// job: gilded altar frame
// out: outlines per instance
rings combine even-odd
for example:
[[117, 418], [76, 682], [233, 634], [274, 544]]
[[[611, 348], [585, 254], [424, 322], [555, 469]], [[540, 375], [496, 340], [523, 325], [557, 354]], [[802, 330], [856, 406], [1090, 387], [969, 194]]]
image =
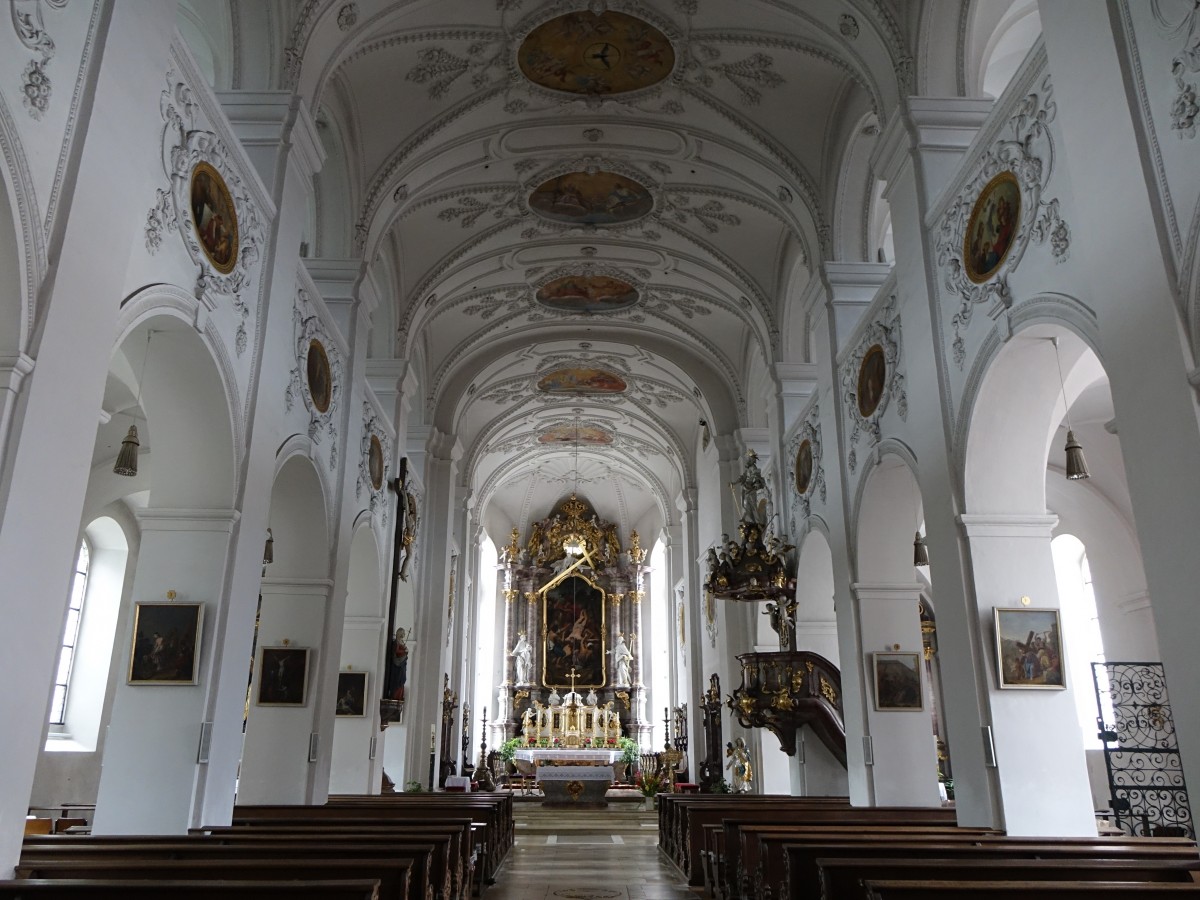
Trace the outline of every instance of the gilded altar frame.
[[[548, 688], [600, 689], [607, 685], [607, 593], [594, 578], [584, 574], [576, 563], [538, 590], [542, 608], [542, 685]], [[556, 600], [569, 602], [579, 609], [568, 629], [563, 623], [561, 615], [551, 609]], [[581, 609], [576, 579], [588, 586], [588, 594]], [[573, 685], [567, 674], [573, 667], [581, 674]], [[586, 654], [587, 662], [581, 662], [579, 657]], [[581, 624], [580, 617], [585, 613], [585, 619]]]

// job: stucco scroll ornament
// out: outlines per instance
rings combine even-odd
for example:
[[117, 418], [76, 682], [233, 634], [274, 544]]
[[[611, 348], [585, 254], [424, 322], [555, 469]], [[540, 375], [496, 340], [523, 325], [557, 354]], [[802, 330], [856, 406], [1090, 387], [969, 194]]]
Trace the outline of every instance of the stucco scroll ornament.
[[[881, 420], [893, 401], [901, 420], [907, 419], [906, 382], [903, 367], [901, 324], [896, 295], [892, 295], [877, 316], [863, 332], [853, 352], [842, 366], [841, 375], [842, 396], [851, 428], [848, 438], [849, 452], [847, 461], [850, 472], [855, 473], [857, 466], [857, 443], [861, 434], [866, 433], [873, 445], [881, 439]], [[862, 376], [864, 359], [873, 352], [882, 352], [883, 365], [883, 382], [875, 386], [866, 385], [876, 392], [869, 403], [860, 402], [859, 391], [863, 381]], [[867, 414], [862, 413], [865, 407], [871, 411]]]
[[[1056, 263], [1066, 259], [1070, 243], [1070, 229], [1060, 213], [1058, 198], [1044, 198], [1054, 167], [1054, 145], [1050, 127], [1057, 113], [1049, 75], [1036, 92], [1031, 92], [1019, 103], [998, 138], [980, 157], [973, 176], [962, 188], [942, 218], [937, 235], [937, 260], [946, 289], [960, 298], [959, 307], [951, 321], [954, 332], [953, 355], [958, 368], [964, 367], [966, 352], [964, 336], [976, 307], [985, 303], [999, 304], [1002, 309], [1012, 305], [1008, 278], [1019, 265], [1030, 243], [1049, 244]], [[978, 197], [995, 177], [1006, 172], [1013, 174], [1020, 194], [1020, 215], [1006, 256], [983, 281], [974, 281], [968, 273], [964, 248], [966, 232]]]
[[[818, 405], [814, 404], [789, 444], [789, 472], [794, 493], [793, 509], [798, 508], [802, 517], [807, 518], [811, 513], [811, 503], [818, 496], [823, 504], [826, 500], [827, 489], [823, 464], [822, 432]], [[794, 513], [789, 527], [792, 533], [799, 533]], [[801, 449], [806, 443], [805, 453], [801, 454]]]
[[[250, 306], [242, 297], [260, 260], [260, 249], [264, 241], [264, 230], [258, 208], [253, 202], [224, 141], [197, 123], [198, 108], [190, 88], [169, 72], [167, 76], [167, 87], [160, 96], [160, 109], [164, 124], [162, 135], [162, 165], [169, 187], [156, 189], [156, 200], [146, 216], [145, 246], [152, 255], [160, 249], [166, 232], [178, 232], [199, 272], [194, 290], [196, 297], [210, 306], [212, 296], [230, 296], [238, 322], [235, 338], [235, 350], [241, 356], [248, 346]], [[199, 163], [205, 163], [215, 169], [227, 187], [235, 209], [237, 222], [237, 249], [232, 267], [226, 273], [218, 270], [202, 246], [192, 219], [191, 205], [192, 175]]]
[[1195, 82], [1185, 80], [1187, 76], [1200, 73], [1200, 2], [1193, 0], [1189, 9], [1181, 15], [1178, 21], [1173, 22], [1163, 13], [1160, 0], [1152, 0], [1151, 8], [1156, 21], [1171, 36], [1185, 34], [1184, 48], [1172, 59], [1171, 73], [1174, 78], [1177, 92], [1170, 111], [1172, 129], [1182, 138], [1194, 138], [1196, 134], [1196, 122], [1200, 109]]
[[[312, 306], [306, 290], [300, 289], [297, 293], [293, 309], [296, 366], [291, 370], [288, 386], [285, 391], [285, 405], [288, 412], [292, 410], [297, 396], [301, 397], [309, 414], [308, 436], [314, 444], [320, 444], [327, 433], [331, 441], [329, 464], [330, 470], [336, 470], [338, 457], [338, 435], [335, 415], [343, 388], [343, 364], [340, 353]], [[328, 383], [325, 396], [315, 399], [305, 374], [310, 371], [309, 354], [315, 341], [322, 348], [328, 363]]]
[[370, 402], [363, 401], [363, 431], [360, 446], [359, 472], [356, 487], [356, 498], [361, 499], [365, 489], [369, 494], [369, 508], [372, 514], [380, 516], [382, 524], [386, 525], [388, 520], [387, 483], [392, 453], [392, 441]]
[[21, 92], [24, 104], [33, 119], [40, 120], [48, 108], [52, 86], [46, 69], [56, 50], [55, 44], [44, 26], [42, 3], [53, 9], [63, 9], [69, 0], [10, 0], [10, 9], [13, 27], [18, 38], [25, 47], [39, 56], [29, 62], [22, 75]]

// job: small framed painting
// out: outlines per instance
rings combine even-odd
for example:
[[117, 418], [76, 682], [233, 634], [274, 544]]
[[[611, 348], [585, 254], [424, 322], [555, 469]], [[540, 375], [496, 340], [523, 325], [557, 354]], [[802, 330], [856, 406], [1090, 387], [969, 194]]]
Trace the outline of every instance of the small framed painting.
[[804, 439], [798, 449], [795, 462], [795, 489], [801, 496], [806, 495], [811, 484], [814, 460], [813, 459], [812, 442], [808, 439]]
[[128, 681], [132, 685], [192, 685], [197, 683], [203, 607], [202, 603], [140, 602], [136, 606]]
[[1019, 228], [1021, 208], [1020, 185], [1014, 173], [1006, 170], [994, 176], [982, 190], [971, 212], [964, 237], [963, 257], [965, 273], [972, 282], [978, 284], [985, 282], [997, 272], [1012, 248]]
[[290, 706], [303, 707], [306, 703], [307, 676], [310, 650], [306, 648], [279, 646], [262, 648], [259, 670], [259, 679], [256, 703], [260, 706]]
[[924, 707], [921, 674], [920, 654], [913, 652], [881, 652], [873, 654], [875, 693], [875, 710], [880, 711], [921, 711]]
[[870, 417], [881, 404], [887, 380], [887, 364], [885, 352], [881, 345], [875, 343], [866, 352], [861, 362], [857, 384], [857, 401], [859, 413], [864, 419]]
[[1016, 688], [1065, 690], [1065, 664], [1062, 645], [1060, 617], [1058, 609], [1014, 608], [998, 608], [994, 609], [997, 656], [999, 669], [998, 686], [1003, 689]]
[[328, 412], [331, 402], [333, 384], [331, 368], [326, 349], [320, 341], [314, 338], [310, 342], [306, 357], [306, 376], [313, 407], [321, 414]]
[[368, 673], [350, 671], [338, 673], [337, 696], [335, 717], [364, 717], [366, 713], [367, 684]]
[[193, 169], [190, 185], [190, 202], [196, 236], [208, 260], [219, 273], [227, 275], [232, 272], [237, 262], [238, 246], [238, 224], [235, 205], [227, 185], [218, 171], [210, 163], [201, 161]]

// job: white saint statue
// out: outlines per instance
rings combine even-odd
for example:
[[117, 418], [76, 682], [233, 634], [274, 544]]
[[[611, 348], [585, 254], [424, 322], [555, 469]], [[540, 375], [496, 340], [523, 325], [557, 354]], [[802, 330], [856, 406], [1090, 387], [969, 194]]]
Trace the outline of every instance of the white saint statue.
[[631, 663], [633, 655], [622, 634], [618, 633], [615, 646], [612, 651], [614, 670], [614, 684], [620, 686], [629, 686], [631, 677]]
[[515, 658], [516, 680], [518, 684], [531, 684], [532, 654], [532, 648], [527, 639], [525, 632], [520, 632], [518, 642], [509, 655]]

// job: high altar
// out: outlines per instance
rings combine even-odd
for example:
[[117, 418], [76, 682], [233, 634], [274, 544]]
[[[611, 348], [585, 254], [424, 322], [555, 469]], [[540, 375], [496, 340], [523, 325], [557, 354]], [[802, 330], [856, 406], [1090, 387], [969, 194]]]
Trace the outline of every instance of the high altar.
[[[519, 528], [513, 527], [510, 544], [501, 550], [499, 565], [505, 606], [504, 643], [506, 654], [505, 679], [498, 692], [497, 718], [491, 722], [495, 744], [520, 734], [527, 748], [551, 750], [563, 754], [612, 748], [623, 734], [646, 746], [651, 726], [645, 715], [646, 692], [641, 677], [641, 654], [643, 579], [648, 569], [637, 531], [631, 532], [628, 550], [622, 548], [615, 524], [599, 519], [588, 502], [572, 493], [544, 519], [534, 522], [523, 547]], [[587, 691], [586, 699], [576, 689]]]

